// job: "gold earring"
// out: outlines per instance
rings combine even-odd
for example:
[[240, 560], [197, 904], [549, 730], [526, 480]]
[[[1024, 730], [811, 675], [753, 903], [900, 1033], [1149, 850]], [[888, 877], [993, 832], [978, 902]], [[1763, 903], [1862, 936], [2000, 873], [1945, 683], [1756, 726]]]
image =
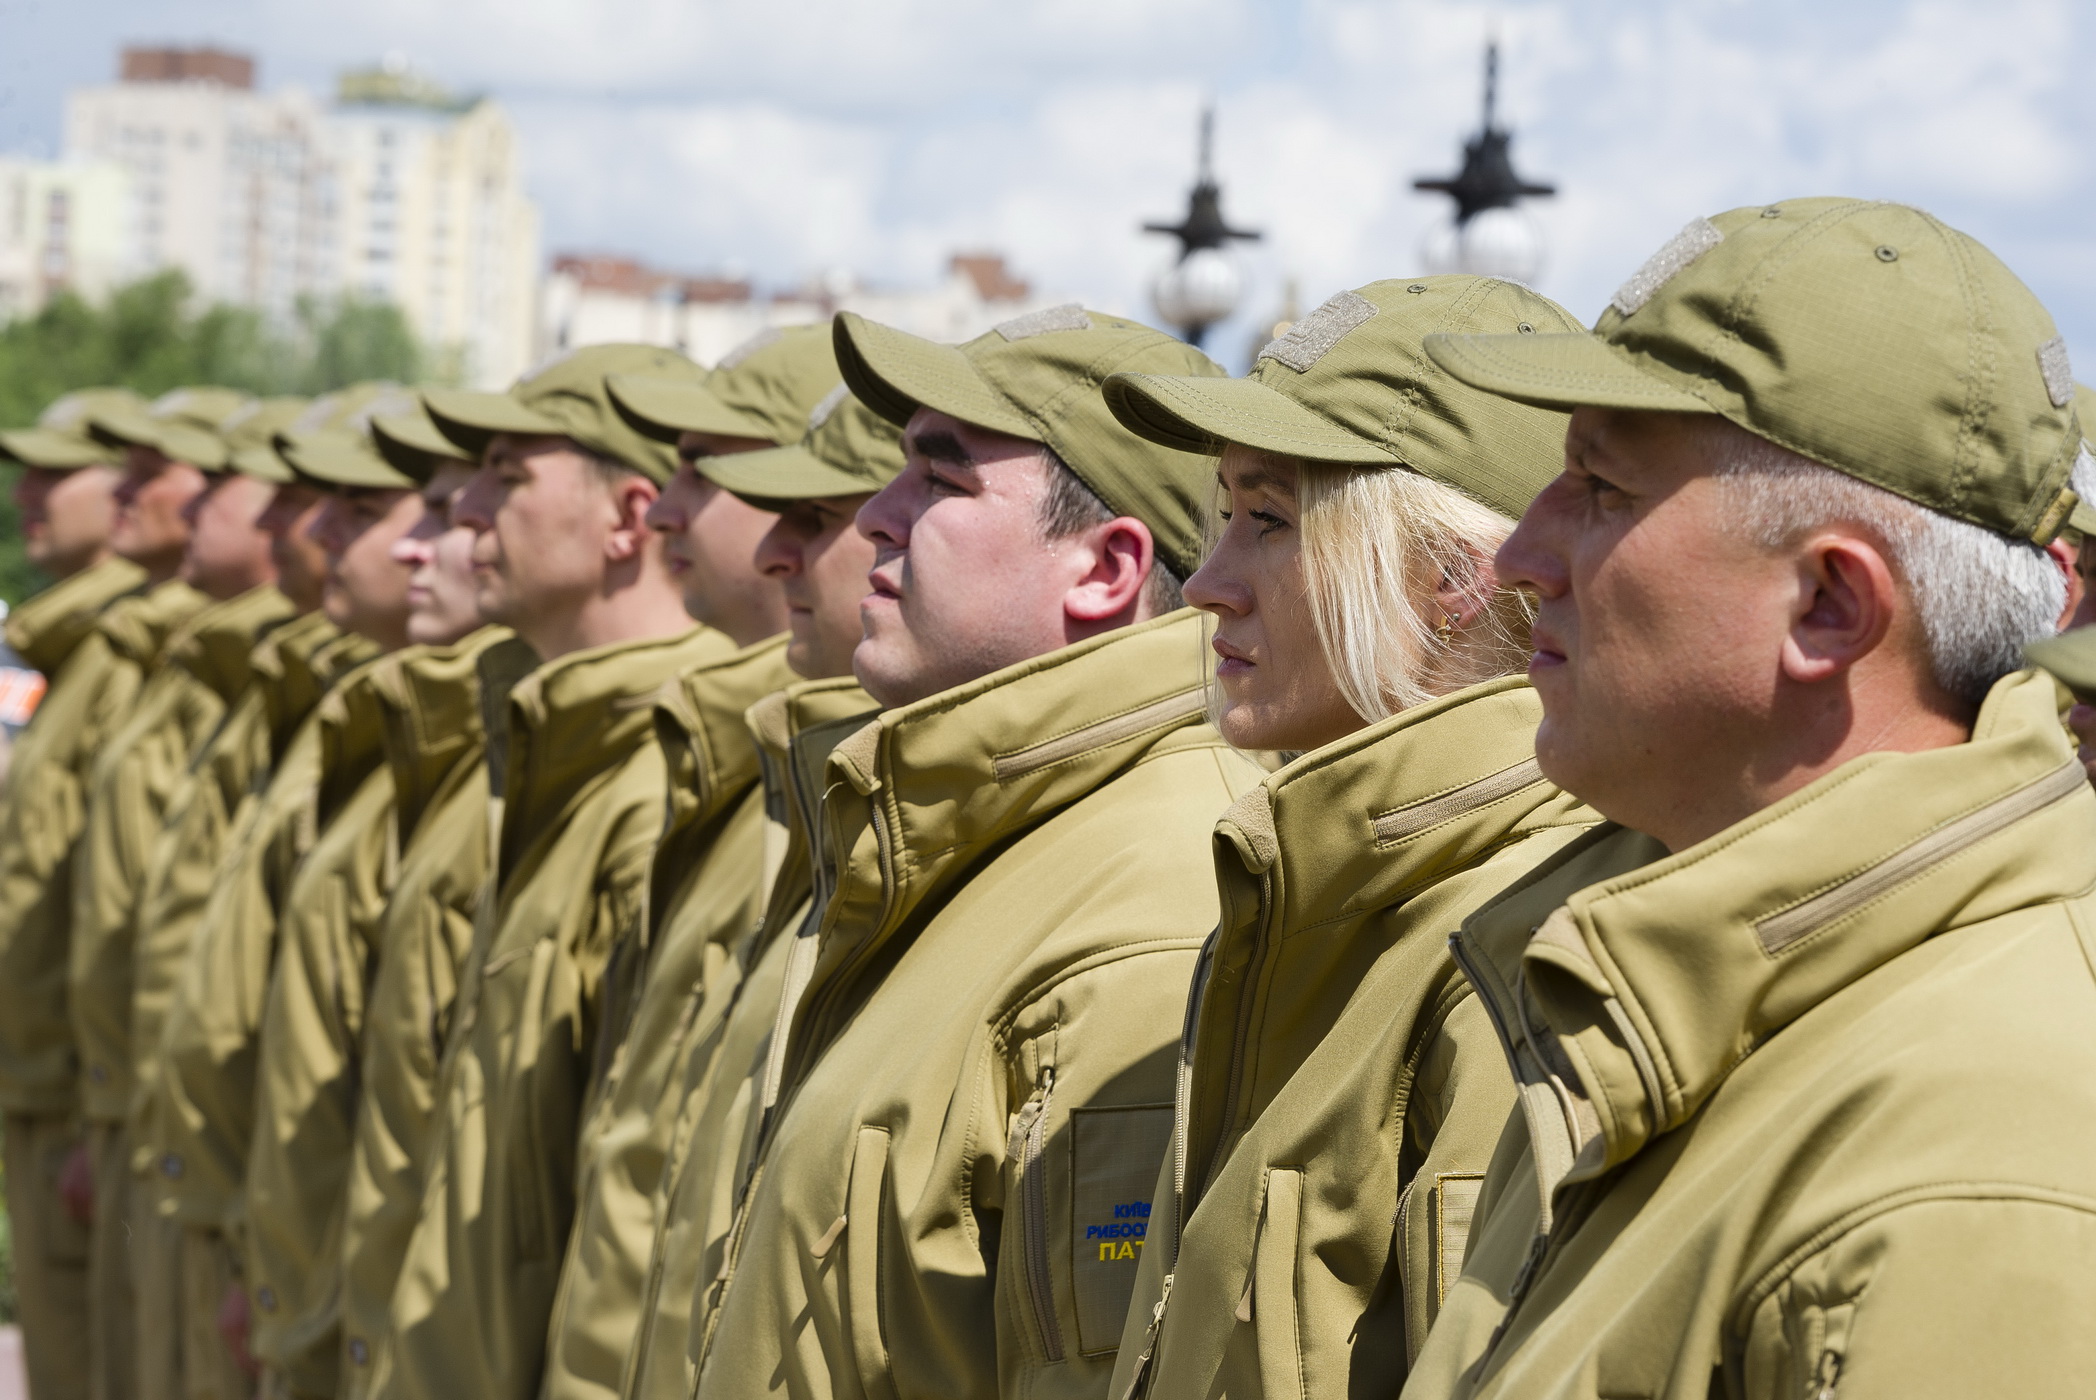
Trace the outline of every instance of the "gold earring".
[[1452, 643], [1455, 626], [1458, 620], [1455, 616], [1446, 614], [1436, 629], [1436, 634], [1439, 640], [1444, 646]]

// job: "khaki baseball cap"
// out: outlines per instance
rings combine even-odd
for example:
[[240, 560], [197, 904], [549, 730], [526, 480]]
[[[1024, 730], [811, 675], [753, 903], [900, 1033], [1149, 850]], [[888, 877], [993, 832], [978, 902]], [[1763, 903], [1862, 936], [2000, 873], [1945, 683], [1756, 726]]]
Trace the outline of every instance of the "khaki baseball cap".
[[834, 321], [838, 363], [850, 390], [881, 416], [902, 427], [920, 405], [987, 429], [1045, 444], [1112, 510], [1142, 520], [1153, 532], [1160, 559], [1182, 580], [1201, 563], [1203, 517], [1212, 495], [1213, 465], [1208, 457], [1147, 441], [1124, 428], [1107, 406], [1099, 386], [1119, 372], [1222, 378], [1226, 372], [1190, 345], [1144, 325], [1068, 304], [1019, 316], [960, 346], [937, 343], [843, 311]]
[[1591, 335], [1440, 335], [1426, 341], [1427, 353], [1458, 379], [1519, 401], [1563, 410], [1581, 406], [1719, 414], [1766, 440], [1939, 512], [2017, 539], [2050, 542], [2076, 503], [2067, 478], [2080, 447], [2066, 345], [2040, 302], [2003, 264], [1975, 240], [1908, 206], [1848, 199], [1812, 198], [1739, 209], [1691, 223], [1619, 288]]
[[422, 399], [437, 428], [469, 459], [478, 462], [490, 441], [499, 433], [566, 436], [586, 449], [625, 464], [661, 485], [673, 475], [678, 461], [671, 447], [636, 430], [611, 402], [605, 379], [612, 375], [632, 374], [690, 382], [704, 376], [704, 370], [672, 350], [637, 344], [608, 344], [571, 349], [522, 379], [506, 393], [428, 389]]
[[760, 451], [698, 457], [692, 464], [702, 476], [760, 509], [779, 510], [791, 501], [875, 493], [902, 472], [905, 464], [900, 429], [850, 395], [846, 385], [838, 382], [809, 416], [805, 436], [796, 444]]
[[65, 394], [45, 408], [34, 427], [0, 433], [0, 458], [17, 461], [36, 469], [67, 471], [93, 465], [115, 465], [117, 454], [91, 431], [92, 417], [103, 411], [137, 412], [146, 409], [145, 401], [133, 391], [116, 387], [94, 387]]
[[207, 473], [224, 471], [231, 455], [222, 431], [224, 426], [249, 400], [249, 396], [233, 389], [205, 386], [176, 389], [144, 406], [113, 405], [97, 411], [90, 419], [91, 429], [102, 441], [118, 446], [140, 445], [154, 448], [172, 460], [185, 462]]
[[370, 429], [373, 446], [393, 468], [421, 485], [427, 485], [444, 463], [466, 461], [460, 450], [436, 428], [418, 397], [410, 408], [394, 414], [379, 413], [371, 418]]
[[297, 420], [308, 408], [310, 401], [300, 396], [250, 400], [221, 427], [229, 449], [228, 465], [232, 472], [275, 484], [284, 484], [295, 480], [293, 471], [276, 450], [275, 436]]
[[373, 381], [351, 386], [316, 399], [294, 423], [276, 436], [277, 448], [300, 477], [328, 489], [411, 489], [419, 483], [392, 466], [374, 447], [368, 427], [375, 416], [407, 412], [417, 402], [413, 391], [393, 382]]
[[828, 324], [766, 330], [733, 349], [704, 378], [681, 377], [668, 380], [641, 372], [612, 375], [608, 385], [614, 401], [638, 431], [673, 445], [687, 431], [766, 440], [782, 446], [801, 440], [810, 414], [838, 382], [838, 367]]
[[1236, 379], [1117, 374], [1105, 384], [1105, 401], [1124, 425], [1153, 442], [1213, 457], [1230, 443], [1280, 455], [1374, 469], [1406, 467], [1469, 494], [1509, 518], [1518, 518], [1536, 494], [1561, 472], [1567, 415], [1486, 393], [1453, 378], [1424, 353], [1421, 340], [1432, 334], [1580, 334], [1584, 327], [1564, 308], [1514, 282], [1476, 276], [1447, 275], [1377, 282], [1335, 295], [1262, 350], [1249, 376]]

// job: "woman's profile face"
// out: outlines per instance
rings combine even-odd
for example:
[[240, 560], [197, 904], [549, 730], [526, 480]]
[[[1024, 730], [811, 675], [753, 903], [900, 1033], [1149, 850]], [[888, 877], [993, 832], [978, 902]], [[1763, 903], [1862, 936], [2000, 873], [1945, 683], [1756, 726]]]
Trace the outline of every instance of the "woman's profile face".
[[1363, 727], [1365, 722], [1343, 698], [1314, 625], [1303, 572], [1296, 468], [1292, 461], [1230, 449], [1217, 465], [1222, 532], [1207, 560], [1183, 586], [1186, 601], [1215, 617], [1215, 672], [1223, 699], [1219, 724], [1225, 738], [1240, 749], [1303, 751], [1323, 746]]

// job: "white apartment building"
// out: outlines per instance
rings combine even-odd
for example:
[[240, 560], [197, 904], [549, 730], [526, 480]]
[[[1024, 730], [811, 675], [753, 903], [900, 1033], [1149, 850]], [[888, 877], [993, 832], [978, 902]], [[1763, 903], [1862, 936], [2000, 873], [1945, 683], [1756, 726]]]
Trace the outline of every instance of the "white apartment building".
[[541, 295], [540, 351], [543, 356], [577, 346], [635, 341], [677, 349], [703, 365], [712, 365], [741, 342], [765, 329], [825, 321], [838, 310], [849, 310], [922, 336], [956, 343], [984, 333], [1001, 321], [1072, 298], [1040, 296], [1008, 270], [1004, 257], [994, 253], [954, 254], [941, 281], [923, 289], [864, 288], [845, 272], [831, 272], [805, 288], [767, 298], [757, 296], [747, 279], [684, 277], [619, 257], [564, 256], [556, 258]]
[[537, 212], [525, 195], [513, 128], [497, 104], [455, 101], [397, 63], [343, 76], [337, 103], [327, 107], [296, 88], [270, 93], [255, 91], [250, 60], [210, 50], [125, 50], [120, 81], [71, 93], [65, 118], [68, 158], [116, 164], [128, 172], [132, 184], [131, 263], [139, 272], [179, 266], [205, 298], [256, 307], [280, 322], [290, 321], [301, 298], [370, 297], [395, 302], [423, 341], [450, 358], [465, 381], [485, 388], [507, 385], [531, 360], [539, 246]]
[[54, 294], [67, 290], [98, 300], [135, 272], [131, 233], [132, 208], [130, 179], [124, 168], [107, 162], [57, 162], [0, 156], [0, 321], [37, 313]]

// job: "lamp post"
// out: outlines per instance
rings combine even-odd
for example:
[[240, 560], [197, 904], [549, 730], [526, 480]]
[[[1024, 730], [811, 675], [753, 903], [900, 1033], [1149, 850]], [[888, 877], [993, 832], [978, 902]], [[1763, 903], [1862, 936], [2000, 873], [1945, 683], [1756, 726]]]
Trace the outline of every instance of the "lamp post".
[[1220, 191], [1212, 172], [1213, 106], [1204, 109], [1200, 123], [1198, 170], [1187, 213], [1179, 224], [1145, 223], [1143, 231], [1175, 236], [1181, 245], [1177, 259], [1157, 276], [1152, 287], [1153, 302], [1160, 316], [1198, 348], [1210, 326], [1227, 318], [1236, 309], [1243, 292], [1243, 274], [1223, 250], [1230, 240], [1258, 240], [1260, 232], [1230, 228], [1220, 211]]
[[1541, 270], [1543, 253], [1541, 232], [1518, 204], [1521, 199], [1555, 195], [1555, 185], [1526, 180], [1515, 173], [1510, 156], [1511, 133], [1499, 126], [1496, 119], [1498, 47], [1495, 41], [1486, 46], [1483, 118], [1479, 132], [1464, 143], [1463, 165], [1454, 176], [1415, 179], [1416, 190], [1448, 194], [1456, 204], [1452, 221], [1430, 231], [1422, 252], [1430, 272], [1463, 272], [1532, 282]]

